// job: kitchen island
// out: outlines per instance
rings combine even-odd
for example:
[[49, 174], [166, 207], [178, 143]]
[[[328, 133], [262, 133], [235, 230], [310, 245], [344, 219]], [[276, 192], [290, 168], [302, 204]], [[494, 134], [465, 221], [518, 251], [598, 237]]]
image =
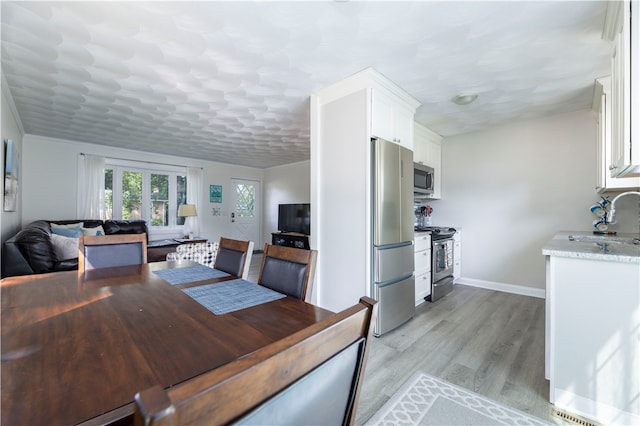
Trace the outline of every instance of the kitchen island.
[[550, 401], [558, 408], [606, 424], [640, 424], [640, 243], [640, 235], [620, 234], [613, 236], [594, 235], [586, 232], [560, 232], [542, 248], [542, 254], [546, 256], [547, 281], [546, 290], [546, 376], [550, 381]]

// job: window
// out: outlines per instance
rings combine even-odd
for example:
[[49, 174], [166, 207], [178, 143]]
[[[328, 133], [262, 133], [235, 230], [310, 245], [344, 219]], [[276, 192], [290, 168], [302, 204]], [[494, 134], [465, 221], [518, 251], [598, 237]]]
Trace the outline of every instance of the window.
[[163, 229], [184, 225], [185, 218], [177, 216], [178, 205], [186, 203], [187, 180], [186, 169], [182, 167], [143, 163], [131, 161], [105, 159], [105, 202], [106, 218], [128, 220], [140, 219], [145, 220], [150, 228]]

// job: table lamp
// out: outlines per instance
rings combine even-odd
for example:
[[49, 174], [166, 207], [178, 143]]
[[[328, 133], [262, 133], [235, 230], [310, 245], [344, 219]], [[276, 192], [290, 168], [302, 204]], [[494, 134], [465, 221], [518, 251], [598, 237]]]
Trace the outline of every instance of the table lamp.
[[190, 223], [191, 221], [191, 217], [197, 217], [196, 206], [192, 204], [183, 204], [179, 206], [178, 212], [178, 216], [185, 217], [185, 234], [185, 238], [189, 238], [193, 238], [193, 229]]

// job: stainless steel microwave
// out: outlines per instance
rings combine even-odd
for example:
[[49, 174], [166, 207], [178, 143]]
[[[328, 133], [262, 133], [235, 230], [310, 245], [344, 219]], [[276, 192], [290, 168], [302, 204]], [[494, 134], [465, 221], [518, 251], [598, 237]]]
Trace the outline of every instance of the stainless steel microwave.
[[434, 168], [427, 166], [414, 162], [414, 195], [432, 195], [434, 191]]

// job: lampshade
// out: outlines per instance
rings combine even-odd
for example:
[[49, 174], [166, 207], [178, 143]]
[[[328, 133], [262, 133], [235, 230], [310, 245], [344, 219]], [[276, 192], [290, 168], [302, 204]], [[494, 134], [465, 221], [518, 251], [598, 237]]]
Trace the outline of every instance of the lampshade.
[[197, 216], [196, 210], [196, 206], [192, 204], [183, 204], [179, 206], [178, 212], [178, 216], [184, 217], [188, 217]]

